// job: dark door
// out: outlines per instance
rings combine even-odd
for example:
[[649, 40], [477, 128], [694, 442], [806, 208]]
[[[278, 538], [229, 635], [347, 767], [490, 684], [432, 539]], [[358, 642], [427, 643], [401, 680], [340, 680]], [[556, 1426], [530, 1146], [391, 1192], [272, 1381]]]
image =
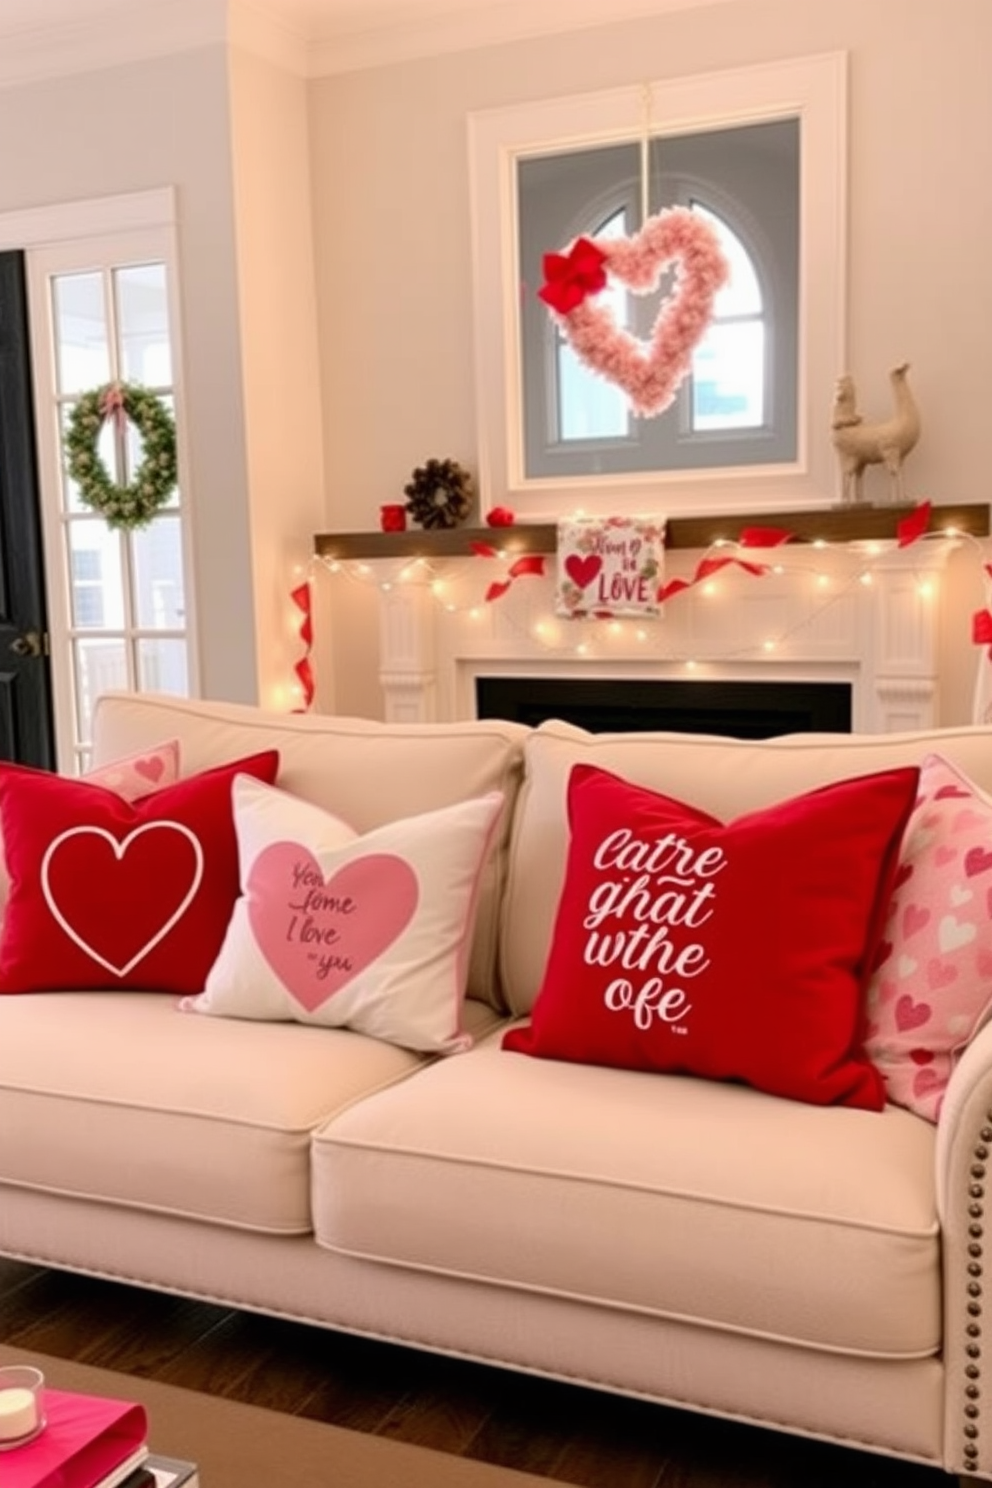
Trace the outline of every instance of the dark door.
[[32, 398], [24, 260], [22, 252], [0, 252], [0, 760], [51, 768], [55, 765], [53, 717]]

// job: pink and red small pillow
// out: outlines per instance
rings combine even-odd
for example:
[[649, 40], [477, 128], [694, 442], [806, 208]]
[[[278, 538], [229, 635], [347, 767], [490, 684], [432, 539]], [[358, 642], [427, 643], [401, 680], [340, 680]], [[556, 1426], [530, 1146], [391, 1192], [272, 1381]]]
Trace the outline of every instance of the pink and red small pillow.
[[867, 994], [866, 1053], [884, 1077], [888, 1099], [936, 1122], [954, 1064], [992, 1010], [992, 801], [944, 758], [931, 754], [922, 763], [918, 800], [907, 828], [885, 929]]
[[906, 767], [834, 784], [724, 823], [675, 799], [629, 783], [596, 767], [581, 765], [572, 770], [568, 791], [570, 847], [548, 962], [529, 1025], [505, 1034], [503, 1048], [555, 1059], [741, 1081], [771, 1093], [815, 1104], [838, 1103], [879, 1111], [886, 1097], [881, 1075], [861, 1050], [862, 1000], [895, 873], [902, 834], [916, 795], [919, 771]]
[[179, 778], [180, 753], [178, 740], [173, 739], [154, 747], [114, 761], [86, 773], [82, 778], [88, 784], [97, 785], [114, 792], [126, 801], [132, 802], [151, 792], [174, 784]]
[[12, 765], [0, 765], [0, 821], [10, 885], [0, 944], [0, 993], [118, 988], [188, 992], [200, 991], [221, 946], [238, 892], [238, 859], [231, 800], [232, 780], [241, 772], [271, 783], [278, 769], [278, 753], [266, 751], [138, 796], [131, 802], [116, 791], [147, 778], [140, 761], [106, 767], [115, 788]]

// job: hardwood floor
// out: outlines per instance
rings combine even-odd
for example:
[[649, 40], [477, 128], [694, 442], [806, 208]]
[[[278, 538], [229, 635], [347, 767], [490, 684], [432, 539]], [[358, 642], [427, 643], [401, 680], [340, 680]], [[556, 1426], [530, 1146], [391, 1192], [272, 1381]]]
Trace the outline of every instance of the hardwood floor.
[[121, 1371], [521, 1470], [582, 1488], [950, 1488], [953, 1480], [936, 1471], [548, 1381], [119, 1285], [47, 1270], [0, 1258], [0, 1340], [7, 1345]]

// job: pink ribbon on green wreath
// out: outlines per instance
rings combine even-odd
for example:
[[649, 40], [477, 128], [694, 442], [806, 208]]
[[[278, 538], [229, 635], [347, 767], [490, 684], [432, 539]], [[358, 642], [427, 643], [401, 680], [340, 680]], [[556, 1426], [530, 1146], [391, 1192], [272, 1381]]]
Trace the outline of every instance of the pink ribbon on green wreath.
[[100, 412], [105, 419], [111, 419], [114, 423], [119, 434], [123, 435], [126, 431], [127, 423], [127, 413], [125, 408], [123, 387], [118, 383], [112, 383], [105, 389], [100, 402]]

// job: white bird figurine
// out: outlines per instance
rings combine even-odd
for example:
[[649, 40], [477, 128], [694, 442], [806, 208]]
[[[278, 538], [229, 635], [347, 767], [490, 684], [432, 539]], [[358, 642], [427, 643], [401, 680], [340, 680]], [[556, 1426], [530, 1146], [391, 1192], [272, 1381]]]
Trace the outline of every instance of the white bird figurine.
[[891, 369], [890, 377], [895, 407], [890, 419], [876, 423], [867, 423], [857, 411], [855, 384], [849, 373], [838, 378], [832, 416], [832, 436], [841, 471], [841, 498], [843, 503], [857, 503], [863, 500], [863, 472], [869, 464], [884, 464], [890, 478], [890, 501], [903, 503], [902, 463], [917, 442], [920, 434], [920, 416], [907, 382], [908, 362]]

